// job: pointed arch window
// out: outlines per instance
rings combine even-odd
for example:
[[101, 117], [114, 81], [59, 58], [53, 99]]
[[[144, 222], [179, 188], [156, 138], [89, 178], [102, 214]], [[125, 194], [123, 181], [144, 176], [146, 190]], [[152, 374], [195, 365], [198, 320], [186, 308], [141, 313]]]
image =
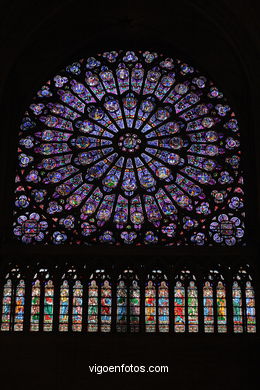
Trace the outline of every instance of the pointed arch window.
[[138, 332], [140, 324], [140, 292], [139, 281], [133, 270], [126, 270], [120, 275], [119, 275], [117, 287], [117, 332], [125, 332], [129, 330], [131, 332]]
[[153, 270], [150, 275], [148, 275], [147, 281], [145, 289], [145, 328], [146, 332], [151, 333], [158, 331], [161, 332], [169, 332], [169, 292], [168, 288], [167, 277], [163, 274], [161, 270]]
[[189, 333], [198, 332], [198, 291], [194, 281], [190, 281], [190, 282], [187, 289], [188, 305], [188, 329]]
[[77, 273], [73, 266], [66, 269], [66, 270], [62, 277], [62, 283], [60, 287], [59, 308], [59, 331], [82, 331], [82, 321], [83, 299], [83, 286], [81, 282], [78, 278]]
[[25, 295], [25, 282], [24, 280], [20, 280], [16, 288], [15, 300], [15, 304], [14, 323], [14, 331], [21, 331], [23, 330], [24, 322], [24, 315]]
[[155, 332], [156, 330], [156, 291], [155, 282], [151, 280], [149, 280], [146, 286], [145, 291], [145, 322], [146, 332]]
[[99, 304], [98, 299], [99, 295], [98, 286], [96, 280], [91, 280], [91, 281], [88, 288], [88, 331], [91, 332], [97, 332], [98, 330], [98, 324]]
[[76, 280], [74, 285], [73, 286], [73, 299], [72, 320], [72, 330], [75, 331], [80, 332], [82, 329], [82, 323], [83, 303], [83, 286], [80, 280]]
[[110, 332], [111, 330], [111, 325], [112, 305], [112, 291], [111, 286], [108, 280], [104, 280], [101, 284], [101, 319], [100, 317], [101, 325], [101, 329], [100, 327], [101, 332]]
[[2, 308], [1, 328], [2, 331], [9, 331], [11, 326], [11, 319], [12, 299], [12, 294], [13, 292], [12, 287], [12, 283], [11, 279], [8, 279], [4, 285], [3, 291]]
[[39, 279], [36, 279], [32, 284], [32, 290], [31, 307], [30, 326], [30, 330], [33, 331], [39, 331], [40, 317], [40, 308], [41, 288], [41, 283]]
[[46, 331], [52, 331], [53, 327], [53, 319], [54, 299], [54, 285], [52, 280], [48, 280], [45, 282], [44, 291], [44, 311], [43, 326], [43, 330]]
[[177, 281], [175, 286], [174, 289], [174, 328], [175, 332], [185, 332], [185, 322], [186, 324], [185, 317], [185, 289], [183, 283], [179, 281]]
[[243, 324], [242, 297], [242, 291], [240, 286], [236, 280], [233, 284], [232, 289], [233, 310], [233, 316], [234, 332], [237, 333], [242, 333], [243, 331]]
[[88, 288], [88, 313], [87, 328], [89, 332], [110, 332], [111, 330], [112, 301], [112, 288], [109, 276], [102, 270], [97, 270], [91, 275]]
[[245, 289], [246, 309], [246, 320], [247, 332], [250, 333], [255, 333], [256, 331], [256, 322], [255, 303], [255, 296], [254, 289], [253, 289], [251, 281], [247, 281], [246, 284]]
[[64, 280], [61, 286], [60, 291], [60, 301], [59, 320], [59, 331], [68, 331], [69, 321], [69, 284], [67, 280]]
[[124, 280], [120, 280], [118, 283], [117, 288], [117, 331], [120, 332], [126, 332], [127, 330], [127, 305], [128, 303], [127, 288]]
[[211, 269], [208, 275], [204, 284], [203, 291], [203, 302], [204, 324], [204, 329], [205, 333], [212, 333], [216, 332], [221, 333], [227, 333], [227, 313], [226, 290], [226, 285], [223, 277], [221, 273], [216, 269]]
[[196, 283], [196, 279], [189, 269], [183, 269], [175, 277], [176, 281], [174, 287], [174, 331], [177, 333], [183, 333], [187, 330], [189, 333], [198, 332], [198, 291]]
[[159, 332], [169, 332], [169, 294], [168, 287], [166, 283], [166, 281], [162, 280], [164, 281], [161, 281], [158, 287], [158, 328]]
[[34, 275], [32, 284], [31, 295], [31, 303], [30, 326], [30, 331], [45, 331], [49, 332], [53, 330], [53, 325], [54, 317], [53, 319], [54, 301], [54, 284], [52, 279], [50, 276], [48, 269], [42, 268]]
[[138, 282], [138, 280], [132, 280], [130, 287], [130, 331], [133, 332], [137, 332], [139, 331], [140, 323], [140, 288]]
[[22, 331], [24, 328], [24, 319], [25, 297], [25, 284], [24, 275], [22, 275], [19, 267], [15, 266], [7, 274], [5, 278], [5, 283], [3, 287], [2, 307], [1, 324], [1, 330], [6, 331]]
[[97, 332], [98, 330], [98, 286], [96, 281], [95, 280], [91, 280], [88, 290], [88, 331], [91, 332]]
[[249, 264], [244, 267], [240, 267], [240, 268], [234, 278], [232, 289], [233, 313], [233, 319], [234, 333], [256, 333], [256, 323], [255, 300], [255, 294], [254, 289], [252, 283], [252, 278], [249, 272]]
[[222, 281], [219, 281], [216, 288], [216, 292], [217, 310], [217, 320], [218, 332], [221, 333], [226, 333], [227, 331], [227, 317], [226, 290], [225, 286]]
[[213, 333], [214, 331], [214, 303], [213, 290], [213, 286], [212, 282], [208, 281], [206, 281], [203, 288], [203, 297], [204, 317], [204, 329], [205, 333]]

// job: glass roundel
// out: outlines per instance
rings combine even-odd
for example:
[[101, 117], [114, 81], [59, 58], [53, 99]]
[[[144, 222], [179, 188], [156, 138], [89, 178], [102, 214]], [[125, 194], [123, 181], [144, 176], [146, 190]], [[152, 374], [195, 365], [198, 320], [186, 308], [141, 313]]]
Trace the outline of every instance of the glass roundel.
[[240, 166], [239, 127], [234, 113], [221, 92], [212, 82], [191, 66], [182, 61], [147, 51], [113, 51], [99, 54], [68, 65], [40, 88], [33, 99], [20, 124], [14, 219], [14, 236], [26, 243], [48, 243], [61, 244], [104, 243], [137, 245], [144, 244], [189, 245], [224, 245], [231, 246], [242, 242], [244, 234], [243, 181]]

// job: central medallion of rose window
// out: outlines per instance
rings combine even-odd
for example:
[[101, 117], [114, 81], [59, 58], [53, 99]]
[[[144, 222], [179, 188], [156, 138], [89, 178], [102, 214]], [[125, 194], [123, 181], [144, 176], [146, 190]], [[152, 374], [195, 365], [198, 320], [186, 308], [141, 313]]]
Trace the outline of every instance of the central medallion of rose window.
[[120, 149], [125, 152], [132, 152], [136, 151], [140, 148], [141, 140], [136, 134], [134, 134], [126, 133], [125, 135], [120, 137], [119, 140], [118, 144]]

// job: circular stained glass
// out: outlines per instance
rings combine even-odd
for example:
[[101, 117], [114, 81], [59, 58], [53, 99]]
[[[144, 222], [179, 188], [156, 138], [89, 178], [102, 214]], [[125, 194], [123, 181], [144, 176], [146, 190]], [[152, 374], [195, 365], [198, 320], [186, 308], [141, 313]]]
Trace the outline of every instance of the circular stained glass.
[[234, 113], [221, 92], [211, 81], [191, 66], [182, 61], [151, 52], [114, 51], [103, 53], [75, 62], [59, 72], [39, 90], [28, 108], [20, 124], [16, 197], [15, 206], [14, 235], [26, 243], [42, 242], [60, 244], [105, 243], [134, 245], [147, 244], [186, 245], [234, 245], [241, 242], [244, 234], [243, 181], [240, 167], [239, 126]]

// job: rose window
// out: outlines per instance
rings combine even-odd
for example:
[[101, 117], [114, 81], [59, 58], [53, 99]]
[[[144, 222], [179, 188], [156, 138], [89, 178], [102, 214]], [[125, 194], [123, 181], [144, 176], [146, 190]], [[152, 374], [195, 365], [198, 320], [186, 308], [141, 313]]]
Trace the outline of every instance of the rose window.
[[26, 243], [39, 242], [61, 244], [105, 243], [134, 245], [147, 244], [184, 245], [232, 245], [242, 242], [244, 233], [243, 180], [240, 166], [239, 127], [234, 113], [221, 92], [211, 81], [185, 62], [159, 54], [149, 52], [114, 51], [102, 53], [73, 63], [53, 76], [36, 94], [20, 124], [15, 206], [14, 235]]

